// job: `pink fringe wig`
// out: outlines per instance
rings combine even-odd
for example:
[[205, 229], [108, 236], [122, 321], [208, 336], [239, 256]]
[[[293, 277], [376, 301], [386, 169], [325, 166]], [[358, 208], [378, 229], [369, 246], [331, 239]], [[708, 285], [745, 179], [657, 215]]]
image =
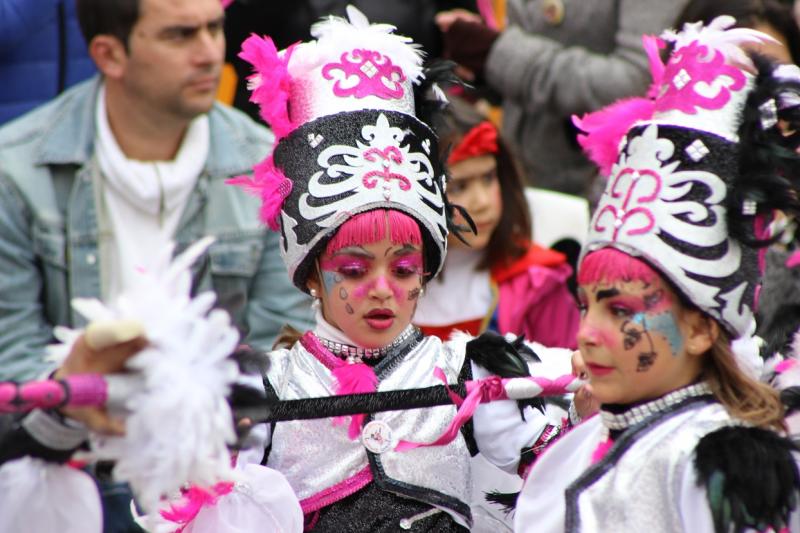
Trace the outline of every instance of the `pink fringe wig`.
[[610, 283], [616, 282], [643, 281], [649, 284], [662, 277], [659, 273], [644, 261], [614, 248], [607, 247], [590, 253], [585, 256], [580, 266], [577, 278], [578, 283], [583, 285], [603, 282]]
[[394, 244], [409, 244], [422, 245], [422, 235], [418, 224], [412, 217], [400, 211], [389, 209], [377, 209], [355, 215], [346, 221], [338, 230], [328, 243], [326, 249], [326, 253], [332, 254], [344, 247], [368, 244], [380, 241], [385, 237], [388, 225], [390, 241]]

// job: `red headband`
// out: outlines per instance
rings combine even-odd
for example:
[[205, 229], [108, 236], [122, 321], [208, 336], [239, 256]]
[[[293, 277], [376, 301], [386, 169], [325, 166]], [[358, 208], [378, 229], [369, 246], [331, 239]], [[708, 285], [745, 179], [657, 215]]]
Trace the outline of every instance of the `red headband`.
[[448, 164], [451, 165], [467, 159], [490, 153], [496, 154], [498, 150], [497, 139], [497, 131], [494, 125], [488, 121], [484, 121], [473, 128], [463, 137], [461, 141], [451, 152], [448, 158]]

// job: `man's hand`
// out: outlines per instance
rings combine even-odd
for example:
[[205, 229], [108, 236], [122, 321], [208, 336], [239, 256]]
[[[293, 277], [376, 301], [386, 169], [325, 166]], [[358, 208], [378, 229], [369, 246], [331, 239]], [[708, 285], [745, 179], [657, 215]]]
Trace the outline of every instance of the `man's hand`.
[[[54, 374], [54, 379], [61, 379], [71, 375], [92, 373], [101, 374], [122, 372], [128, 359], [147, 346], [142, 324], [129, 321], [115, 321], [90, 324], [86, 331], [75, 343], [70, 353], [62, 365]], [[73, 408], [65, 407], [60, 410], [66, 416], [83, 423], [91, 430], [98, 433], [118, 435], [124, 434], [124, 423], [109, 416], [104, 408], [92, 407]]]

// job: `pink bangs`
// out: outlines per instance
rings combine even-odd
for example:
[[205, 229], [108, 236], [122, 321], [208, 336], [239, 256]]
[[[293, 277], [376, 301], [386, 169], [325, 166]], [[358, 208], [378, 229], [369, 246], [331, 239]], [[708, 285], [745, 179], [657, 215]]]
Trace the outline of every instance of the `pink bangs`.
[[621, 281], [625, 282], [634, 281], [643, 281], [650, 284], [661, 277], [658, 272], [645, 262], [619, 250], [612, 248], [604, 248], [590, 253], [581, 262], [577, 278], [579, 284], [583, 285], [603, 282], [607, 283]]
[[416, 221], [408, 215], [397, 210], [377, 209], [355, 215], [345, 222], [327, 244], [326, 253], [332, 254], [344, 247], [355, 246], [377, 242], [384, 239], [388, 225], [390, 242], [394, 244], [407, 244], [422, 245], [422, 238], [420, 228]]

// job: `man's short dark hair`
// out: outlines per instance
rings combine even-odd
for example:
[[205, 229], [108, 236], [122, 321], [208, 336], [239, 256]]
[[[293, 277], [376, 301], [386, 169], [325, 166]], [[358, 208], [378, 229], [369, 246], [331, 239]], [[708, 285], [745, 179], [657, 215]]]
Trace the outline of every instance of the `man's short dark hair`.
[[102, 34], [112, 35], [120, 40], [127, 49], [130, 35], [133, 27], [139, 18], [140, 0], [76, 0], [77, 15], [82, 32], [87, 44], [96, 36]]

